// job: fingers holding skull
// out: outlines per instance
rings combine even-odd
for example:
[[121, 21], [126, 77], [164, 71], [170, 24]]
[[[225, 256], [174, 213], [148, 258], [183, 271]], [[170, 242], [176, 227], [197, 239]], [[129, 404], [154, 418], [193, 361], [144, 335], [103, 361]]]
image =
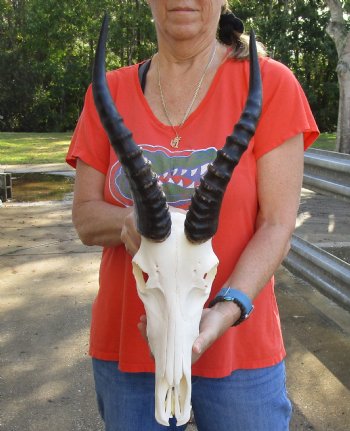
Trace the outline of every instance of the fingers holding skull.
[[147, 319], [146, 315], [142, 315], [141, 314], [139, 323], [137, 325], [141, 335], [147, 343], [149, 348], [150, 354], [150, 355], [154, 360], [154, 357], [151, 350], [147, 336]]
[[[194, 364], [211, 345], [227, 331], [240, 316], [241, 311], [237, 305], [233, 303], [218, 303], [212, 308], [207, 308], [203, 309], [199, 330], [199, 334], [194, 343], [192, 349], [192, 364]], [[146, 315], [142, 315], [137, 326], [142, 336], [149, 346], [147, 335], [147, 319]], [[153, 356], [150, 349], [151, 356]]]
[[133, 209], [130, 209], [130, 211], [126, 217], [124, 218], [124, 222], [122, 228], [120, 237], [122, 242], [123, 242], [128, 253], [132, 256], [136, 254], [140, 246], [141, 242], [141, 237], [137, 230], [135, 220], [135, 215]]
[[235, 303], [231, 302], [222, 302], [217, 304], [211, 308], [205, 308], [203, 311], [199, 329], [199, 334], [193, 345], [192, 352], [192, 363], [196, 362], [208, 348], [230, 328], [231, 328], [233, 323], [240, 317], [241, 311]]

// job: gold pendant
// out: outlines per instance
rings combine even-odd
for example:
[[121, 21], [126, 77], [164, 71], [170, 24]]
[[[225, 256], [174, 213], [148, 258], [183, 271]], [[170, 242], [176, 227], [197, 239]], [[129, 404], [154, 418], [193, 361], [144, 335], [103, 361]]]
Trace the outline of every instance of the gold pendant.
[[176, 148], [180, 147], [179, 146], [180, 140], [181, 142], [181, 137], [179, 136], [177, 136], [173, 139], [172, 139], [170, 143], [171, 147]]

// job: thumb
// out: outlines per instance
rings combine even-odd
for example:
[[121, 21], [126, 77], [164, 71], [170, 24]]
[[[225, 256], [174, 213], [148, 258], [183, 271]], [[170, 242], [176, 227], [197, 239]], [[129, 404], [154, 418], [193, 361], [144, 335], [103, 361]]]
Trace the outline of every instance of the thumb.
[[216, 338], [214, 332], [210, 327], [206, 327], [205, 329], [202, 329], [199, 335], [194, 342], [192, 349], [193, 355], [193, 360], [195, 361], [212, 345]]
[[203, 354], [205, 350], [209, 348], [226, 330], [228, 327], [225, 321], [223, 313], [222, 313], [212, 308], [210, 309], [204, 309], [203, 312], [199, 330], [200, 330], [199, 334], [194, 343], [192, 348], [193, 356], [197, 359]]
[[204, 341], [201, 339], [203, 338], [201, 335], [197, 337], [193, 345], [193, 353], [200, 355], [201, 354], [203, 350], [202, 345], [203, 347]]
[[208, 337], [204, 334], [202, 332], [196, 339], [193, 345], [192, 350], [192, 364], [196, 362], [213, 342], [214, 342], [214, 339]]

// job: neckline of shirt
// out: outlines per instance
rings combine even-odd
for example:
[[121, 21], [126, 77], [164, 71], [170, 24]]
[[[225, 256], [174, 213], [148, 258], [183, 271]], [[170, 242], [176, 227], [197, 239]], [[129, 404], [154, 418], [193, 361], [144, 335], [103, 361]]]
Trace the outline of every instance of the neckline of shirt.
[[[181, 128], [182, 134], [184, 131], [200, 114], [207, 104], [213, 93], [214, 93], [224, 69], [225, 65], [230, 61], [235, 60], [230, 58], [226, 58], [218, 68], [212, 81], [205, 95], [195, 110], [190, 114], [185, 122]], [[135, 67], [133, 73], [134, 84], [140, 101], [144, 108], [148, 116], [149, 120], [153, 122], [158, 128], [162, 129], [162, 131], [172, 136], [174, 132], [172, 126], [164, 123], [159, 120], [155, 115], [149, 105], [147, 100], [143, 94], [139, 79], [138, 72], [138, 67]]]

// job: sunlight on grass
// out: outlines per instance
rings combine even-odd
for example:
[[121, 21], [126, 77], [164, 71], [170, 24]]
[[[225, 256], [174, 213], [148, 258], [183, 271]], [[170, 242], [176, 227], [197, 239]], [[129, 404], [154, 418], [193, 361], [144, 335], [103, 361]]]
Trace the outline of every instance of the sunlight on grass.
[[64, 163], [72, 134], [70, 133], [0, 133], [0, 164], [20, 164], [55, 163]]
[[312, 148], [317, 149], [319, 149], [331, 151], [335, 151], [336, 143], [336, 134], [334, 133], [322, 133], [316, 142], [312, 147]]
[[[0, 132], [0, 164], [26, 164], [55, 163], [64, 163], [69, 144], [71, 139], [72, 133], [8, 133]], [[323, 133], [317, 141], [312, 147], [313, 148], [335, 151], [336, 137], [336, 133]]]

